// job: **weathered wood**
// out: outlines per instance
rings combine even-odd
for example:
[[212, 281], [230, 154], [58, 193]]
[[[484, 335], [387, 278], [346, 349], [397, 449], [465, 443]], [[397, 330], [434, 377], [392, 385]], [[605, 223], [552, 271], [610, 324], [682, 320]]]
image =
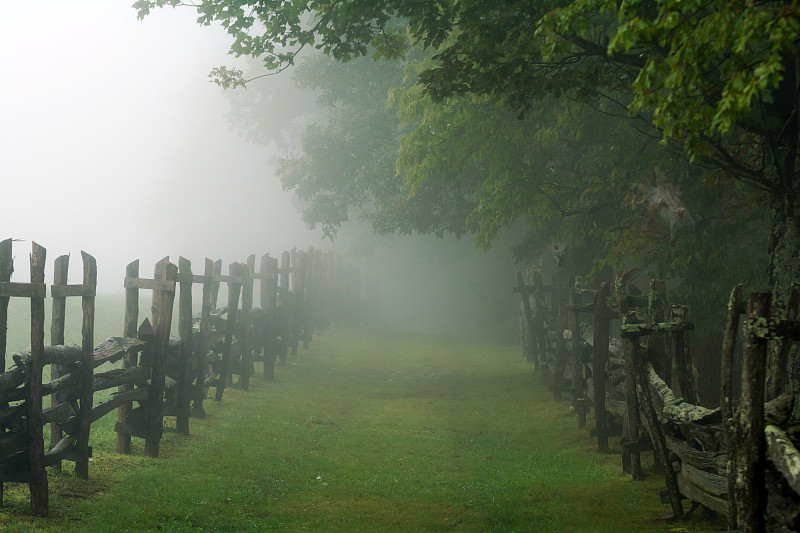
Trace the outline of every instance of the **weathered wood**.
[[690, 481], [682, 472], [676, 474], [677, 483], [681, 493], [693, 501], [697, 502], [723, 515], [727, 514], [728, 501], [718, 496], [709, 493], [703, 490]]
[[255, 255], [251, 254], [248, 258], [246, 263], [242, 269], [242, 275], [243, 281], [241, 291], [242, 308], [240, 315], [237, 319], [241, 325], [241, 359], [239, 384], [243, 390], [249, 389], [249, 378], [253, 374], [252, 351], [252, 328], [251, 315], [253, 304], [253, 295], [254, 285], [252, 277], [255, 265]]
[[698, 487], [704, 491], [717, 496], [728, 495], [727, 476], [702, 470], [694, 466], [689, 462], [683, 462], [681, 466], [681, 471], [685, 478], [691, 481]]
[[[577, 415], [579, 428], [583, 428], [586, 423], [586, 406], [584, 384], [582, 372], [583, 363], [582, 360], [582, 341], [580, 315], [580, 311], [574, 311], [572, 315], [572, 352], [571, 356], [572, 362], [571, 405]], [[579, 304], [581, 300], [581, 293], [578, 289], [583, 285], [583, 278], [576, 277], [575, 282], [575, 287], [570, 292], [570, 301], [574, 303]]]
[[775, 468], [783, 477], [786, 482], [796, 494], [800, 495], [800, 453], [784, 431], [778, 427], [773, 425], [767, 425], [765, 428], [765, 434], [767, 446], [768, 458]]
[[176, 284], [174, 280], [147, 279], [126, 277], [124, 281], [124, 287], [127, 289], [146, 289], [156, 291], [170, 291], [174, 292]]
[[[777, 339], [776, 346], [770, 351], [769, 358], [767, 381], [767, 399], [770, 400], [777, 397], [785, 391], [787, 369], [791, 339], [785, 337]], [[783, 320], [788, 321], [796, 321], [800, 313], [800, 284], [794, 283], [791, 288], [786, 300], [783, 312]]]
[[635, 375], [629, 375], [628, 379], [634, 378], [636, 382], [640, 384], [641, 408], [648, 426], [651, 440], [657, 457], [661, 464], [669, 496], [674, 518], [679, 520], [684, 515], [680, 497], [680, 492], [674, 471], [670, 462], [665, 436], [661, 424], [658, 419], [647, 382], [648, 382], [643, 359], [639, 351], [639, 340], [632, 342], [632, 364]]
[[[110, 337], [94, 348], [92, 364], [93, 368], [96, 368], [107, 362], [113, 363], [125, 356], [131, 354], [135, 354], [144, 347], [145, 341], [136, 338], [122, 337]], [[129, 367], [129, 365], [124, 366]]]
[[[726, 463], [727, 467], [728, 493], [733, 496], [735, 489], [736, 472], [735, 435], [738, 427], [734, 418], [732, 398], [732, 371], [737, 333], [739, 326], [740, 309], [742, 305], [743, 286], [739, 284], [733, 288], [730, 295], [727, 309], [725, 330], [723, 340], [721, 358], [721, 373], [720, 406], [725, 447], [728, 452]], [[728, 505], [727, 516], [727, 523], [729, 531], [734, 531], [738, 529], [736, 513], [736, 505]]]
[[[539, 372], [539, 359], [536, 350], [536, 345], [533, 332], [533, 314], [530, 303], [530, 294], [534, 292], [534, 287], [530, 286], [525, 286], [522, 271], [516, 271], [516, 275], [517, 287], [514, 288], [515, 292], [520, 292], [523, 309], [524, 325], [522, 333], [526, 359], [530, 362], [534, 364], [534, 369]], [[517, 291], [517, 289], [528, 289], [525, 291]]]
[[[7, 328], [8, 318], [8, 307], [10, 298], [6, 296], [0, 296], [0, 374], [5, 373], [6, 369]], [[9, 282], [13, 271], [12, 239], [8, 238], [0, 242], [0, 282]], [[4, 490], [3, 483], [0, 481], [0, 503], [2, 503], [4, 496]], [[0, 433], [1, 438], [3, 433]]]
[[[80, 410], [78, 414], [80, 426], [75, 447], [76, 457], [76, 476], [81, 479], [88, 479], [88, 471], [90, 450], [89, 443], [94, 390], [93, 375], [94, 343], [95, 295], [94, 290], [81, 293], [82, 303], [82, 357], [81, 366], [76, 372], [80, 374], [82, 386], [79, 394]], [[83, 287], [95, 287], [97, 282], [97, 270], [96, 259], [82, 250], [83, 274]]]
[[676, 423], [704, 423], [719, 422], [721, 419], [720, 408], [710, 409], [687, 402], [682, 398], [676, 397], [672, 390], [660, 376], [656, 372], [652, 363], [648, 361], [645, 365], [645, 370], [649, 385], [658, 395], [661, 402], [663, 415]]
[[[125, 294], [125, 313], [123, 331], [123, 336], [127, 338], [137, 338], [139, 307], [139, 291], [138, 287], [126, 287]], [[117, 453], [131, 454], [131, 442], [130, 435], [118, 432], [117, 436], [116, 449]], [[139, 261], [135, 260], [127, 265], [126, 270], [126, 278], [138, 278], [139, 272]], [[124, 368], [129, 368], [137, 365], [138, 353], [132, 351], [126, 353], [123, 362]], [[119, 405], [118, 414], [118, 421], [124, 424], [132, 407], [128, 403]], [[128, 385], [121, 385], [118, 393], [123, 394], [129, 390]]]
[[113, 369], [103, 373], [94, 374], [94, 390], [98, 391], [126, 384], [132, 384], [145, 385], [151, 376], [150, 367], [135, 366], [137, 367]]
[[[228, 310], [225, 334], [225, 343], [222, 356], [222, 365], [220, 375], [219, 382], [216, 388], [215, 401], [220, 402], [223, 396], [226, 383], [230, 375], [231, 361], [232, 356], [231, 349], [235, 327], [237, 311], [241, 289], [241, 281], [232, 281], [228, 283]], [[245, 266], [239, 263], [230, 263], [229, 268], [230, 278], [242, 279], [242, 273]]]
[[25, 382], [27, 375], [27, 371], [26, 367], [16, 367], [0, 375], [0, 402], [5, 402], [10, 401], [3, 397], [18, 387]]
[[55, 443], [45, 455], [45, 459], [44, 459], [46, 466], [53, 466], [51, 465], [59, 464], [68, 451], [72, 446], [76, 438], [68, 434], [65, 434]]
[[762, 532], [764, 528], [764, 517], [766, 509], [766, 492], [764, 488], [765, 477], [764, 473], [766, 444], [764, 430], [764, 412], [767, 340], [764, 335], [770, 314], [771, 296], [767, 293], [752, 293], [749, 299], [743, 361], [742, 384], [738, 426], [735, 442], [736, 464], [736, 482], [733, 494], [737, 509], [738, 530], [744, 533]]
[[[626, 409], [625, 413], [624, 426], [627, 431], [623, 438], [629, 442], [637, 442], [639, 435], [639, 405], [636, 386], [635, 372], [633, 362], [633, 347], [638, 344], [638, 338], [623, 338], [624, 364], [626, 378], [624, 386]], [[631, 451], [624, 450], [622, 455], [623, 471], [631, 475], [634, 481], [643, 479], [643, 473], [639, 454]], [[620, 316], [620, 322], [624, 325], [624, 318], [628, 309], [628, 305], [623, 285], [620, 280], [615, 280], [615, 289], [617, 304]]]
[[43, 299], [46, 297], [46, 286], [43, 281], [42, 283], [34, 282], [28, 283], [18, 282], [0, 282], [0, 297], [17, 297]]
[[[78, 416], [76, 412], [68, 402], [63, 402], [42, 410], [42, 419], [44, 425], [49, 423], [58, 425], [60, 423], [72, 417]], [[61, 440], [59, 440], [52, 444], [54, 445]]]
[[78, 296], [82, 297], [87, 296], [96, 296], [96, 285], [92, 284], [83, 284], [67, 285], [63, 284], [55, 285], [51, 285], [51, 297], [58, 298]]
[[684, 441], [680, 439], [665, 435], [665, 440], [669, 450], [681, 459], [682, 463], [690, 464], [700, 469], [711, 471], [726, 472], [727, 468], [726, 466], [727, 462], [726, 455], [720, 452], [711, 452], [699, 450], [689, 445]]
[[21, 453], [27, 450], [28, 447], [25, 433], [21, 432], [7, 432], [0, 435], [0, 454], [3, 458]]
[[159, 442], [162, 436], [162, 432], [161, 428], [156, 429], [151, 427], [142, 427], [118, 421], [115, 426], [115, 431], [119, 434], [124, 434], [129, 436], [133, 436], [144, 439], [147, 442]]
[[144, 424], [149, 436], [145, 443], [145, 455], [156, 459], [159, 455], [161, 431], [163, 424], [163, 418], [162, 414], [165, 385], [165, 362], [169, 348], [169, 340], [173, 310], [175, 291], [168, 288], [171, 281], [174, 288], [174, 281], [179, 268], [164, 258], [156, 264], [154, 271], [154, 279], [162, 282], [163, 290], [153, 290], [151, 315], [153, 319], [153, 327], [155, 334], [155, 347], [151, 364], [152, 370], [150, 392], [147, 402], [148, 419]]
[[149, 394], [149, 387], [143, 387], [117, 393], [110, 398], [94, 406], [92, 410], [92, 422], [98, 420], [109, 413], [123, 405], [128, 404], [134, 401], [141, 401], [146, 400]]
[[213, 301], [214, 297], [212, 293], [214, 286], [213, 278], [214, 274], [214, 262], [206, 257], [204, 265], [201, 318], [195, 353], [195, 364], [196, 372], [195, 381], [201, 393], [195, 395], [192, 407], [192, 417], [205, 419], [205, 411], [203, 406], [207, 367], [206, 358], [210, 348], [211, 320], [211, 312], [213, 308]]
[[179, 381], [176, 393], [177, 408], [181, 414], [176, 420], [176, 431], [180, 434], [189, 435], [190, 389], [196, 373], [193, 368], [193, 350], [194, 344], [192, 326], [192, 291], [193, 277], [190, 260], [180, 256], [179, 261], [179, 273], [189, 278], [189, 281], [182, 281], [180, 285], [179, 308], [179, 332], [181, 339], [178, 364], [180, 375], [178, 376]]
[[16, 404], [0, 409], [0, 426], [7, 427], [13, 424], [21, 418], [25, 413], [25, 404]]
[[605, 316], [607, 311], [606, 304], [609, 291], [608, 283], [603, 283], [595, 296], [594, 303], [594, 310], [595, 314], [593, 332], [592, 367], [592, 377], [594, 388], [593, 393], [595, 412], [596, 433], [598, 444], [598, 452], [607, 453], [609, 449], [608, 442], [608, 429], [606, 401], [606, 362], [608, 358], [609, 336], [609, 321]]
[[277, 259], [265, 254], [261, 259], [261, 263], [260, 267], [261, 271], [267, 278], [260, 283], [261, 295], [261, 306], [266, 315], [264, 326], [267, 330], [263, 333], [264, 341], [264, 359], [263, 368], [264, 378], [268, 380], [275, 380], [276, 338], [276, 329], [277, 295], [278, 263]]
[[625, 317], [625, 325], [621, 327], [621, 338], [634, 338], [662, 333], [676, 333], [690, 331], [694, 329], [693, 323], [680, 320], [670, 320], [666, 322], [658, 323], [651, 323], [647, 317], [641, 315], [635, 311], [629, 311]]
[[[48, 484], [44, 461], [44, 446], [42, 416], [42, 361], [44, 349], [44, 326], [45, 318], [44, 301], [45, 295], [37, 291], [30, 295], [31, 323], [31, 363], [28, 368], [28, 392], [26, 400], [28, 407], [27, 419], [28, 453], [30, 471], [35, 475], [42, 475], [41, 483], [29, 483], [32, 514], [36, 516], [48, 516]], [[44, 286], [46, 253], [45, 249], [33, 241], [30, 259], [31, 284]]]

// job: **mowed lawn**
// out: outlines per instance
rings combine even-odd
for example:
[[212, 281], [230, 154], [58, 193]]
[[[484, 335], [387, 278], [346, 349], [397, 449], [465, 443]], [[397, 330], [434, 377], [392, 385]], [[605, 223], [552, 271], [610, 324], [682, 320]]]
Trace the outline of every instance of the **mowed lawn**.
[[248, 391], [227, 388], [222, 403], [206, 401], [207, 420], [191, 420], [191, 437], [176, 435], [174, 419], [167, 418], [160, 459], [142, 458], [142, 441], [134, 439], [134, 456], [120, 456], [114, 452], [114, 413], [93, 427], [94, 456], [88, 482], [77, 481], [70, 473], [51, 473], [51, 517], [45, 520], [28, 518], [27, 486], [6, 484], [6, 508], [0, 512], [0, 531], [368, 531], [699, 532], [725, 530], [723, 525], [698, 512], [687, 522], [672, 525], [661, 520], [669, 508], [661, 504], [657, 493], [663, 484], [654, 470], [645, 482], [634, 482], [621, 473], [619, 455], [599, 455], [587, 428], [579, 429], [565, 402], [555, 402], [516, 348], [448, 338], [332, 330], [316, 336], [311, 348], [289, 358], [289, 365], [278, 368], [275, 382], [264, 382], [259, 364]]

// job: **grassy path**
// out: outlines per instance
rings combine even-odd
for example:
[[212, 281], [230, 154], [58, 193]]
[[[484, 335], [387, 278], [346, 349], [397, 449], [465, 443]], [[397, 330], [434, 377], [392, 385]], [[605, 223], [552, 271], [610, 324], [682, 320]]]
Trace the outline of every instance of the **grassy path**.
[[597, 455], [586, 430], [579, 430], [565, 403], [554, 403], [514, 347], [498, 347], [441, 339], [328, 332], [279, 371], [275, 383], [253, 378], [250, 391], [227, 389], [223, 403], [207, 402], [208, 420], [192, 422], [192, 437], [174, 434], [174, 419], [169, 419], [159, 460], [141, 458], [141, 441], [134, 456], [120, 456], [113, 452], [113, 421], [108, 416], [93, 432], [94, 458], [88, 484], [75, 481], [71, 475], [51, 474], [51, 518], [47, 521], [28, 518], [25, 486], [10, 487], [6, 509], [0, 512], [0, 531], [367, 531], [701, 532], [718, 530], [701, 520], [671, 526], [658, 520], [667, 509], [657, 500], [658, 478], [635, 484], [620, 473], [618, 455]]

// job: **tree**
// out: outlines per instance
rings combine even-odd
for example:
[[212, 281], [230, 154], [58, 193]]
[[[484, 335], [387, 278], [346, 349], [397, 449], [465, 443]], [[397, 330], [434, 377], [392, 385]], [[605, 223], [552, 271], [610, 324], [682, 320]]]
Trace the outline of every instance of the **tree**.
[[[232, 54], [259, 57], [268, 69], [279, 70], [293, 64], [299, 50], [312, 46], [343, 62], [362, 55], [395, 58], [405, 54], [407, 40], [431, 53], [431, 58], [418, 75], [419, 83], [434, 104], [456, 97], [490, 99], [523, 115], [536, 113], [548, 99], [565, 96], [583, 104], [616, 106], [655, 128], [665, 145], [676, 144], [694, 165], [707, 171], [686, 173], [699, 184], [720, 171], [714, 178], [736, 193], [739, 182], [767, 195], [770, 215], [769, 275], [772, 294], [781, 299], [800, 276], [800, 234], [797, 103], [798, 99], [797, 44], [800, 31], [800, 3], [775, 1], [735, 3], [721, 0], [617, 3], [609, 0], [564, 0], [551, 2], [482, 0], [360, 0], [321, 2], [314, 0], [285, 0], [267, 3], [204, 0], [197, 5], [200, 23], [220, 22], [233, 37]], [[528, 175], [495, 174], [495, 179], [482, 183], [481, 190], [496, 206], [533, 192], [530, 202], [541, 202], [542, 190], [529, 189]], [[228, 86], [246, 83], [242, 73], [221, 68], [216, 71], [218, 83]], [[155, 6], [180, 4], [177, 0], [137, 1], [141, 16]], [[412, 180], [416, 188], [437, 177]], [[800, 372], [800, 360], [795, 356], [792, 372]], [[609, 180], [612, 170], [598, 178]]]

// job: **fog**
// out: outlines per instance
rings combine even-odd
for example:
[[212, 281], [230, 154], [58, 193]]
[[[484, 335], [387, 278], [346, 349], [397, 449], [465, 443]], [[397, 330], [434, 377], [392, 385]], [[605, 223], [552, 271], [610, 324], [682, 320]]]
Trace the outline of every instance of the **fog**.
[[[130, 1], [101, 0], [17, 2], [3, 1], [0, 16], [0, 67], [4, 75], [0, 90], [0, 239], [15, 238], [16, 281], [26, 281], [30, 240], [47, 248], [47, 280], [51, 280], [53, 259], [62, 254], [72, 254], [70, 283], [80, 282], [80, 249], [97, 257], [99, 292], [121, 293], [126, 263], [139, 258], [142, 276], [148, 276], [154, 263], [162, 257], [186, 256], [201, 270], [203, 257], [243, 262], [249, 254], [278, 253], [287, 248], [313, 246], [336, 251], [370, 269], [381, 288], [382, 324], [399, 329], [451, 333], [497, 322], [500, 309], [477, 310], [487, 296], [474, 271], [501, 257], [502, 278], [492, 280], [513, 318], [512, 267], [504, 249], [492, 257], [471, 257], [471, 242], [440, 244], [431, 238], [417, 244], [412, 238], [392, 239], [370, 248], [370, 254], [351, 253], [352, 238], [333, 243], [305, 226], [291, 198], [274, 176], [275, 146], [249, 141], [228, 126], [232, 97], [207, 79], [212, 67], [238, 64], [227, 54], [229, 39], [220, 28], [197, 26], [194, 9], [163, 9], [139, 22]], [[291, 87], [284, 78], [278, 86]]]
[[[277, 180], [272, 179], [271, 154], [266, 147], [247, 142], [228, 129], [225, 118], [230, 106], [222, 90], [207, 80], [212, 67], [231, 63], [225, 33], [218, 29], [197, 26], [193, 10], [164, 10], [139, 22], [130, 1], [88, 0], [69, 2], [51, 0], [38, 2], [2, 2], [0, 17], [0, 64], [3, 74], [0, 97], [0, 236], [37, 242], [47, 248], [50, 261], [58, 255], [86, 250], [97, 258], [100, 291], [121, 291], [125, 263], [140, 258], [144, 275], [160, 257], [183, 255], [197, 262], [206, 256], [226, 261], [244, 260], [249, 253], [279, 253], [286, 248], [320, 244], [320, 234], [307, 230]], [[14, 243], [18, 275], [27, 275], [20, 260], [30, 251], [29, 241]]]

